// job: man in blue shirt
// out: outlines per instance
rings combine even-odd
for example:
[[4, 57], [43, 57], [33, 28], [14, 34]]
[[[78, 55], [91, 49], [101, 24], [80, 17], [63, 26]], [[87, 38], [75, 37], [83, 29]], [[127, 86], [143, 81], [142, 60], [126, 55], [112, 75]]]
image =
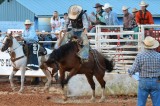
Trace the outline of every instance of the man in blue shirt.
[[130, 76], [136, 73], [137, 72], [139, 72], [139, 77], [138, 94], [138, 102], [137, 106], [145, 106], [147, 101], [148, 95], [150, 95], [152, 100], [153, 106], [160, 106], [160, 85], [159, 78], [158, 78], [160, 75], [160, 53], [156, 52], [157, 51], [153, 50], [159, 46], [159, 42], [152, 37], [151, 36], [147, 36], [143, 42], [143, 43], [145, 50], [137, 54], [135, 61], [132, 66], [128, 71]]
[[31, 43], [35, 43], [38, 42], [38, 36], [36, 34], [34, 27], [31, 25], [33, 24], [30, 20], [26, 20], [24, 24], [25, 24], [25, 28], [23, 34], [22, 33], [22, 38], [27, 44]]
[[112, 5], [111, 7], [109, 3], [106, 3], [102, 8], [105, 12], [101, 15], [103, 16], [98, 15], [98, 17], [100, 21], [105, 23], [107, 25], [118, 25], [119, 23], [117, 16], [117, 14], [112, 12], [111, 9]]
[[37, 45], [38, 40], [38, 36], [36, 35], [36, 31], [35, 31], [33, 26], [32, 28], [32, 22], [30, 20], [26, 20], [24, 24], [25, 24], [25, 28], [23, 34], [22, 33], [22, 38], [20, 39], [24, 40], [24, 41], [28, 46], [29, 53], [27, 63], [27, 67], [28, 67], [34, 70], [38, 70], [39, 68], [37, 55], [38, 49], [38, 43]]

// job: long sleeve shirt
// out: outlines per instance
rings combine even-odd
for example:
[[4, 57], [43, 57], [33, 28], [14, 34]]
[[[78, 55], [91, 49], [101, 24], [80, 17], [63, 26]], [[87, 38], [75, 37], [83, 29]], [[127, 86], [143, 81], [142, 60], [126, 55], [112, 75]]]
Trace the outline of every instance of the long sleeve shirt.
[[32, 43], [34, 43], [38, 41], [38, 35], [37, 37], [35, 30], [33, 29], [35, 28], [31, 26], [28, 30], [24, 29], [24, 31], [22, 35], [23, 39], [24, 37], [24, 42], [25, 40], [27, 44]]
[[123, 19], [123, 23], [124, 29], [132, 29], [132, 25], [133, 15], [129, 13], [128, 13], [124, 15]]
[[160, 53], [157, 52], [153, 50], [145, 50], [137, 54], [136, 58], [132, 66], [128, 71], [130, 75], [132, 75], [136, 73], [137, 72], [139, 72], [141, 78], [142, 76], [143, 78], [150, 77], [156, 77], [160, 76]]
[[153, 18], [151, 13], [149, 11], [143, 12], [141, 10], [137, 12], [136, 15], [135, 20], [136, 18], [136, 23], [139, 24], [154, 24]]
[[102, 14], [103, 15], [98, 17], [100, 21], [106, 23], [106, 25], [119, 25], [119, 23], [116, 13], [111, 12], [107, 13], [105, 12]]

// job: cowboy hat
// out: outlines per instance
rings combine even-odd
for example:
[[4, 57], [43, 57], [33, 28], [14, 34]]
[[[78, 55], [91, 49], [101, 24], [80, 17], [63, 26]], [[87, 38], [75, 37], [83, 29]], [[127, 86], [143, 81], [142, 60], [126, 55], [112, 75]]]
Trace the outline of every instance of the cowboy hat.
[[148, 6], [150, 4], [148, 4], [144, 1], [140, 1], [142, 2], [138, 5], [141, 6]]
[[33, 23], [31, 21], [27, 19], [28, 20], [25, 20], [24, 24], [27, 25], [25, 24], [32, 25]]
[[132, 9], [132, 13], [134, 13], [138, 11], [138, 9], [134, 8]]
[[102, 8], [103, 10], [104, 8], [104, 10], [108, 8], [112, 8], [112, 7], [109, 3], [105, 3], [105, 4]]
[[72, 5], [69, 9], [68, 13], [68, 17], [71, 19], [77, 19], [77, 18], [81, 12], [82, 11], [82, 7], [78, 5]]
[[127, 10], [131, 7], [123, 6], [122, 8], [123, 12], [125, 10]]
[[95, 8], [102, 7], [104, 6], [99, 3], [97, 3], [96, 2], [95, 7], [92, 8]]
[[156, 40], [154, 40], [156, 39], [150, 36], [148, 36], [143, 40], [144, 48], [149, 49], [153, 49], [158, 47], [159, 46], [159, 42]]

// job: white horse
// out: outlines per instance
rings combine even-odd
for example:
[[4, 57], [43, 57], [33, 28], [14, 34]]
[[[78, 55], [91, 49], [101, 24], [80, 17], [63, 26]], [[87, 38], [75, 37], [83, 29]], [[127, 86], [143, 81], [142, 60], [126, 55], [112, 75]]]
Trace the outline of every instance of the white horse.
[[[21, 86], [19, 92], [20, 93], [22, 93], [24, 89], [24, 82], [26, 67], [27, 62], [27, 58], [24, 53], [23, 50], [23, 48], [21, 44], [19, 44], [19, 43], [11, 34], [6, 36], [5, 35], [3, 42], [1, 50], [3, 52], [7, 50], [8, 48], [10, 53], [12, 65], [13, 66], [13, 70], [10, 76], [9, 77], [10, 82], [12, 90], [14, 91], [16, 87], [15, 87], [13, 82], [13, 78], [17, 71], [20, 70], [21, 72]], [[45, 85], [44, 90], [46, 90], [50, 87], [52, 78], [50, 73], [47, 68], [46, 64], [44, 62], [48, 59], [49, 55], [47, 52], [47, 55], [43, 56], [39, 56], [38, 59], [40, 67], [46, 76], [48, 80]]]

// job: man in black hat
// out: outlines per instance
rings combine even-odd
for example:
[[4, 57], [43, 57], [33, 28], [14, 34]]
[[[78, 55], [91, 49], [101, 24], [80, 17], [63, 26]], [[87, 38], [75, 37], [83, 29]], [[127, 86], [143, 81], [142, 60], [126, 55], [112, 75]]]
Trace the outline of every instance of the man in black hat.
[[107, 25], [105, 23], [100, 21], [98, 17], [98, 16], [102, 16], [103, 12], [104, 12], [102, 8], [104, 6], [99, 3], [96, 3], [94, 8], [96, 8], [96, 13], [95, 18], [96, 16], [96, 21], [94, 22], [92, 22], [93, 27], [94, 26], [91, 30], [90, 32], [92, 33], [96, 32], [95, 24], [96, 25]]

